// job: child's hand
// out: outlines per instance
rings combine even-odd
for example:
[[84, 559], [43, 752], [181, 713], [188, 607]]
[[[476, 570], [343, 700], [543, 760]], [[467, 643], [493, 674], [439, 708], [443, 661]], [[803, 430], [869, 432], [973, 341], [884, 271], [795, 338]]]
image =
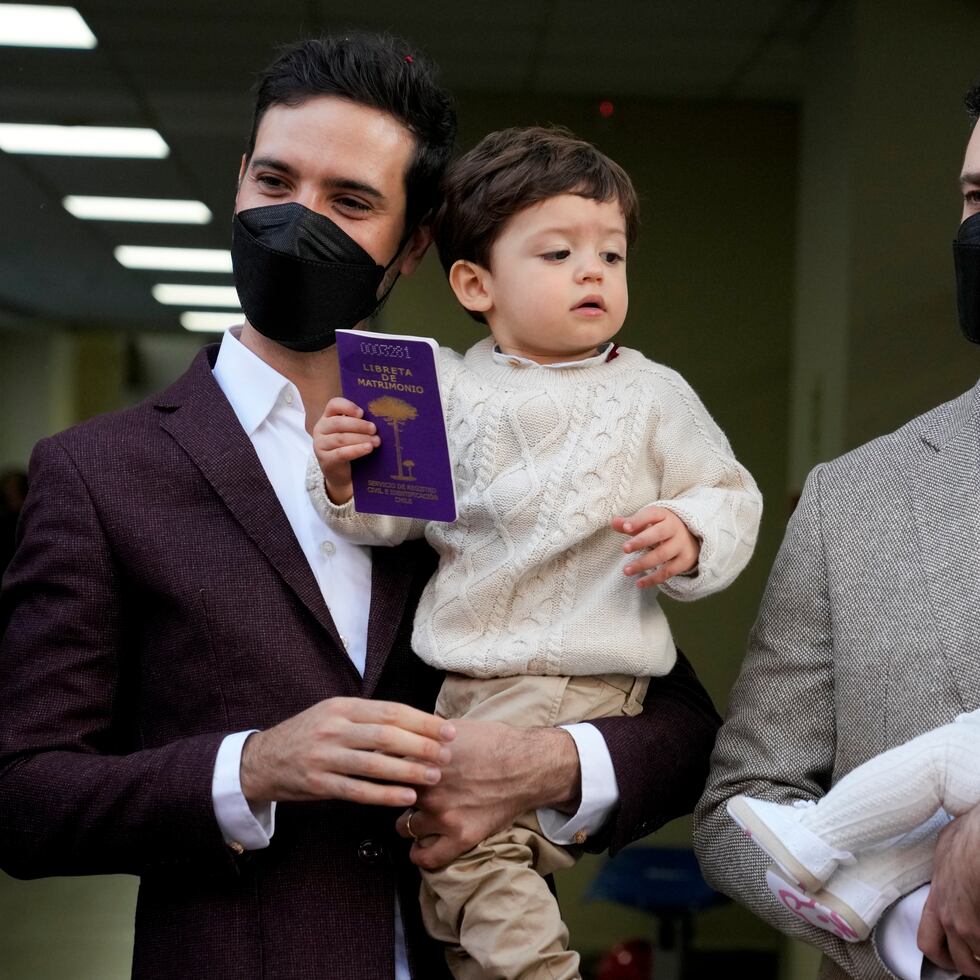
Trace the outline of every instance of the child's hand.
[[380, 443], [374, 424], [363, 419], [363, 410], [346, 398], [336, 397], [328, 402], [323, 415], [314, 426], [313, 435], [314, 451], [323, 473], [328, 496], [335, 504], [342, 504], [351, 499], [353, 492], [351, 477], [350, 461], [364, 456], [373, 451]]
[[628, 517], [614, 517], [612, 529], [631, 536], [623, 546], [626, 554], [645, 551], [625, 567], [624, 574], [631, 576], [643, 572], [649, 572], [636, 580], [637, 587], [643, 588], [658, 585], [677, 575], [689, 573], [697, 567], [700, 550], [700, 540], [693, 535], [681, 519], [670, 510], [650, 504]]

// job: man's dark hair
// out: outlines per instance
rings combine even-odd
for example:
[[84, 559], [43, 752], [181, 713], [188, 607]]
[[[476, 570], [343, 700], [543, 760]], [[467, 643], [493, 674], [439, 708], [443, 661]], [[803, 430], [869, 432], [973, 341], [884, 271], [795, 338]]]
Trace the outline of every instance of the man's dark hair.
[[971, 121], [975, 124], [980, 116], [980, 82], [971, 88], [964, 97], [964, 105]]
[[438, 205], [440, 181], [452, 154], [456, 132], [456, 114], [450, 95], [436, 83], [435, 67], [406, 42], [389, 34], [351, 33], [304, 40], [283, 48], [258, 81], [252, 126], [245, 155], [251, 158], [259, 125], [266, 111], [273, 105], [296, 106], [316, 96], [334, 96], [388, 113], [404, 125], [415, 136], [415, 151], [405, 177], [407, 204], [406, 230], [413, 228]]
[[[456, 260], [468, 260], [489, 269], [491, 248], [506, 222], [517, 213], [534, 204], [562, 194], [573, 194], [600, 202], [617, 201], [625, 215], [627, 244], [632, 246], [636, 239], [639, 220], [638, 200], [630, 178], [621, 167], [588, 142], [579, 139], [564, 128], [527, 127], [507, 129], [492, 133], [451, 165], [443, 182], [443, 200], [434, 222], [434, 235], [440, 259], [447, 274]], [[470, 313], [481, 322], [485, 322], [480, 314]]]

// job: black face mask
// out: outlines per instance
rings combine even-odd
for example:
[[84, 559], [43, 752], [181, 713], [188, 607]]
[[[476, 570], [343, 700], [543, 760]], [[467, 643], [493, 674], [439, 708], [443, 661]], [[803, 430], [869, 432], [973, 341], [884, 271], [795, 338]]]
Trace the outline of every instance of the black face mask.
[[963, 221], [953, 245], [957, 290], [957, 303], [960, 326], [963, 333], [971, 342], [980, 344], [980, 212]]
[[375, 312], [389, 293], [378, 298], [377, 292], [385, 274], [399, 256], [407, 234], [391, 262], [382, 268], [364, 249], [331, 220], [294, 202], [244, 210], [235, 214], [233, 223], [232, 254], [235, 285], [247, 320], [261, 334], [289, 349], [306, 352], [322, 350], [334, 343], [337, 329], [350, 329]]

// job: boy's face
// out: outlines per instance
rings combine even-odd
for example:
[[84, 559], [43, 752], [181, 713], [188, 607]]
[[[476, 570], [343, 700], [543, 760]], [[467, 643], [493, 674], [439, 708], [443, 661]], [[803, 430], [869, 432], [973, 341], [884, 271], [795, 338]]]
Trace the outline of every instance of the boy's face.
[[617, 201], [601, 202], [566, 193], [531, 206], [510, 217], [490, 251], [491, 270], [478, 268], [488, 304], [482, 309], [497, 343], [505, 353], [519, 354], [542, 363], [581, 359], [594, 355], [598, 346], [613, 337], [623, 325], [628, 307], [625, 218]]

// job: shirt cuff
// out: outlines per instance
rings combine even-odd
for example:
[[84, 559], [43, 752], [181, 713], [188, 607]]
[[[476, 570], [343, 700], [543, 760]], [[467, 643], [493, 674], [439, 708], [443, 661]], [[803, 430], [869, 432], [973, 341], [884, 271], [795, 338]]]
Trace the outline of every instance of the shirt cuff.
[[272, 802], [253, 808], [244, 797], [240, 782], [240, 770], [242, 750], [246, 739], [257, 730], [249, 730], [227, 736], [222, 742], [217, 753], [212, 783], [212, 802], [217, 823], [226, 842], [236, 850], [256, 850], [268, 847], [274, 832], [275, 811], [276, 803]]
[[917, 933], [924, 905], [931, 887], [926, 884], [900, 899], [882, 917], [875, 933], [875, 940], [880, 957], [887, 967], [902, 980], [956, 980], [961, 974], [945, 970], [925, 958], [917, 944]]
[[539, 809], [536, 814], [543, 834], [552, 842], [561, 845], [584, 844], [588, 837], [601, 829], [619, 801], [618, 785], [608, 748], [599, 730], [591, 724], [580, 723], [562, 726], [573, 737], [579, 757], [581, 785], [581, 800], [577, 812], [570, 816], [550, 808]]

